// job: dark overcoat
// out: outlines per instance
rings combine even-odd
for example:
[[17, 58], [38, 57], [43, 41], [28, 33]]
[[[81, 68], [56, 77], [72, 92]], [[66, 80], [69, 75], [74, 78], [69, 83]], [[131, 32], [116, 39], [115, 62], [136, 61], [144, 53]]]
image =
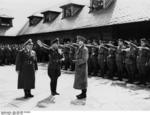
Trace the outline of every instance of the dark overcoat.
[[27, 52], [26, 50], [23, 50], [19, 52], [16, 59], [16, 71], [19, 71], [18, 82], [18, 89], [34, 89], [35, 87], [35, 70], [39, 69], [38, 68], [37, 63], [36, 53], [32, 50], [31, 52]]
[[88, 61], [88, 56], [89, 58], [88, 49], [84, 46], [83, 46], [77, 50], [76, 55], [76, 60], [75, 73], [74, 88], [77, 89], [86, 89], [88, 84], [87, 82], [88, 74], [88, 63], [87, 65]]

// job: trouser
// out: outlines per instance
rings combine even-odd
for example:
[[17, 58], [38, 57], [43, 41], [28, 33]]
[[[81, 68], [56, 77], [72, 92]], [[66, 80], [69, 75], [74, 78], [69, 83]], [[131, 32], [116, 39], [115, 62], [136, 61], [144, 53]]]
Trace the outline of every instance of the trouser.
[[2, 59], [0, 59], [0, 65], [4, 64], [2, 63]]
[[31, 89], [24, 89], [24, 92], [25, 96], [31, 95]]
[[99, 64], [98, 66], [98, 60], [96, 56], [92, 57], [92, 61], [91, 59], [92, 63], [92, 67], [91, 70], [92, 68], [92, 73], [93, 75], [97, 75], [99, 67], [98, 69]]
[[115, 76], [115, 59], [112, 59], [108, 58], [107, 60], [107, 64], [109, 75], [110, 79], [111, 78]]
[[57, 83], [57, 79], [59, 78], [55, 77], [57, 78], [51, 78], [50, 86], [51, 90], [51, 94], [54, 95], [56, 93]]
[[70, 64], [69, 58], [66, 58], [64, 62], [65, 66], [65, 70], [67, 70], [69, 68]]
[[129, 81], [133, 82], [133, 81], [135, 78], [136, 69], [136, 65], [134, 64], [126, 64], [126, 67], [128, 75]]
[[123, 62], [119, 62], [118, 60], [117, 65], [117, 71], [119, 79], [120, 79], [121, 81], [124, 76], [124, 70], [125, 72], [124, 68], [125, 69]]
[[89, 56], [88, 63], [88, 74], [91, 75], [92, 71], [92, 62], [90, 57]]
[[71, 68], [70, 66], [71, 71], [74, 71], [75, 69], [75, 63], [71, 63]]
[[100, 72], [102, 77], [104, 77], [105, 72], [106, 64], [105, 62], [100, 62], [102, 63], [98, 65], [100, 65]]
[[87, 91], [87, 89], [82, 89], [81, 92], [81, 94], [86, 95]]
[[138, 64], [138, 68], [140, 80], [140, 82], [145, 83], [147, 80], [147, 73], [148, 67], [144, 64]]
[[104, 76], [104, 75], [106, 71], [105, 72], [106, 68], [106, 63], [104, 55], [99, 54], [98, 57], [98, 64], [100, 69], [100, 73], [103, 78]]

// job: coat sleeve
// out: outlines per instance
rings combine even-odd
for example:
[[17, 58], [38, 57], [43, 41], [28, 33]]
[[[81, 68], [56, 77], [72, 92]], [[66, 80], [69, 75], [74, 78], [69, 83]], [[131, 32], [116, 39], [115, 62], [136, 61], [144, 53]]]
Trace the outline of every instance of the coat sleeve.
[[16, 66], [16, 71], [20, 71], [21, 69], [22, 62], [21, 57], [22, 59], [21, 54], [21, 53], [20, 51], [17, 55], [15, 64]]
[[88, 53], [88, 49], [86, 48], [85, 47], [82, 51], [82, 58], [77, 60], [77, 65], [81, 65], [86, 63], [88, 60], [89, 54]]

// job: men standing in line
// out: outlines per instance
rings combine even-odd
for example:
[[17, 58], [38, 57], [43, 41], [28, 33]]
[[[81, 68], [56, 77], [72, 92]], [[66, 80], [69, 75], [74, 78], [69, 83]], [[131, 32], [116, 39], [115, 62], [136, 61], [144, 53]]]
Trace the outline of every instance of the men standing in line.
[[16, 70], [18, 74], [18, 89], [24, 89], [25, 96], [23, 97], [25, 98], [29, 98], [34, 96], [31, 93], [31, 89], [34, 89], [35, 87], [35, 71], [38, 70], [37, 61], [36, 55], [35, 51], [32, 50], [33, 44], [31, 39], [29, 39], [24, 45], [25, 48], [20, 51], [17, 56], [16, 61]]
[[87, 46], [86, 48], [84, 44], [86, 39], [82, 36], [77, 35], [79, 36], [77, 36], [77, 41], [79, 45], [79, 46], [76, 53], [76, 60], [74, 60], [75, 62], [75, 75], [74, 86], [72, 86], [76, 89], [81, 90], [81, 94], [80, 94], [76, 96], [78, 100], [79, 99], [83, 99], [87, 97], [86, 92], [87, 94], [87, 90], [88, 80], [87, 82], [88, 74], [88, 60], [89, 54], [88, 56], [88, 51]]
[[48, 74], [51, 80], [50, 84], [51, 94], [52, 96], [59, 95], [59, 93], [57, 91], [57, 82], [58, 78], [61, 74], [61, 69], [60, 60], [62, 57], [62, 56], [59, 51], [58, 47], [59, 43], [59, 39], [54, 39], [51, 43], [51, 47], [50, 47], [38, 40], [37, 42], [40, 47], [41, 47], [49, 53], [49, 59], [48, 70]]

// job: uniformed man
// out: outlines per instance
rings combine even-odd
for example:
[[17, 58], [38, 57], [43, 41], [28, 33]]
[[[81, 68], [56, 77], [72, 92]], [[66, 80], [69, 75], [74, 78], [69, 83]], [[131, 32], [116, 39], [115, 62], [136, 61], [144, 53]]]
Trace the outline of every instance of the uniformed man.
[[76, 96], [78, 100], [79, 99], [82, 99], [87, 97], [86, 92], [87, 94], [87, 85], [88, 81], [87, 83], [88, 73], [88, 50], [84, 44], [86, 39], [82, 36], [79, 36], [78, 34], [77, 38], [77, 42], [79, 45], [79, 46], [76, 53], [76, 60], [74, 60], [75, 62], [75, 73], [74, 88], [80, 90], [81, 90], [81, 94], [80, 94]]
[[69, 69], [70, 63], [69, 56], [70, 48], [66, 46], [65, 48], [64, 46], [64, 52], [63, 50], [64, 56], [64, 69], [67, 70]]
[[111, 40], [108, 45], [109, 46], [108, 51], [107, 61], [108, 73], [110, 79], [113, 79], [114, 75], [115, 77], [116, 69], [116, 60], [114, 59], [116, 59], [115, 55], [116, 51], [116, 48], [112, 42]]
[[29, 98], [34, 96], [31, 93], [31, 89], [34, 89], [35, 87], [35, 72], [38, 68], [37, 64], [37, 60], [35, 51], [32, 50], [33, 44], [31, 39], [29, 39], [24, 45], [25, 48], [20, 51], [17, 56], [16, 61], [16, 70], [18, 74], [18, 89], [24, 89], [24, 94], [25, 94], [24, 98]]
[[137, 64], [137, 66], [139, 74], [141, 84], [146, 84], [146, 83], [148, 79], [147, 75], [148, 71], [147, 72], [148, 68], [148, 64], [150, 55], [150, 49], [147, 47], [148, 41], [144, 38], [140, 40], [141, 44], [141, 46], [136, 48], [138, 48]]
[[105, 47], [104, 42], [105, 41], [101, 41], [101, 44], [99, 45], [98, 54], [98, 62], [100, 69], [100, 75], [98, 76], [103, 77], [104, 77], [104, 75], [106, 71], [107, 57], [108, 53], [108, 49]]
[[44, 50], [45, 50], [49, 53], [49, 57], [48, 70], [48, 74], [51, 80], [50, 84], [51, 94], [52, 96], [59, 95], [59, 93], [57, 91], [57, 82], [58, 78], [61, 74], [61, 68], [60, 61], [62, 57], [61, 53], [59, 51], [58, 47], [59, 43], [59, 39], [58, 38], [54, 39], [51, 43], [51, 47], [50, 47], [47, 45], [38, 40], [38, 42], [37, 42], [40, 47], [44, 48]]
[[98, 48], [92, 47], [91, 59], [92, 63], [91, 61], [92, 65], [92, 74], [90, 75], [97, 76], [98, 72]]
[[75, 63], [72, 61], [75, 60], [75, 48], [74, 47], [70, 47], [69, 57], [70, 63], [70, 70], [73, 71], [75, 70]]
[[137, 51], [135, 47], [133, 45], [132, 41], [128, 42], [129, 41], [125, 41], [129, 46], [129, 48], [123, 49], [122, 50], [126, 52], [125, 65], [127, 70], [128, 76], [129, 81], [128, 79], [129, 84], [130, 83], [133, 83], [135, 79], [136, 71], [136, 63]]
[[[91, 75], [92, 73], [92, 65], [91, 67], [92, 63], [92, 57], [91, 59], [92, 55], [91, 57], [92, 53], [92, 47], [86, 47], [88, 48], [89, 56], [88, 61], [88, 65], [91, 65], [89, 66], [88, 67], [88, 75]], [[91, 45], [91, 41], [89, 40], [88, 39], [87, 45]]]
[[122, 39], [119, 39], [118, 41], [118, 45], [116, 53], [116, 59], [117, 71], [119, 79], [120, 80], [122, 80], [124, 76], [125, 70], [124, 71], [125, 67], [125, 53], [121, 50], [124, 49], [125, 49], [124, 43]]

